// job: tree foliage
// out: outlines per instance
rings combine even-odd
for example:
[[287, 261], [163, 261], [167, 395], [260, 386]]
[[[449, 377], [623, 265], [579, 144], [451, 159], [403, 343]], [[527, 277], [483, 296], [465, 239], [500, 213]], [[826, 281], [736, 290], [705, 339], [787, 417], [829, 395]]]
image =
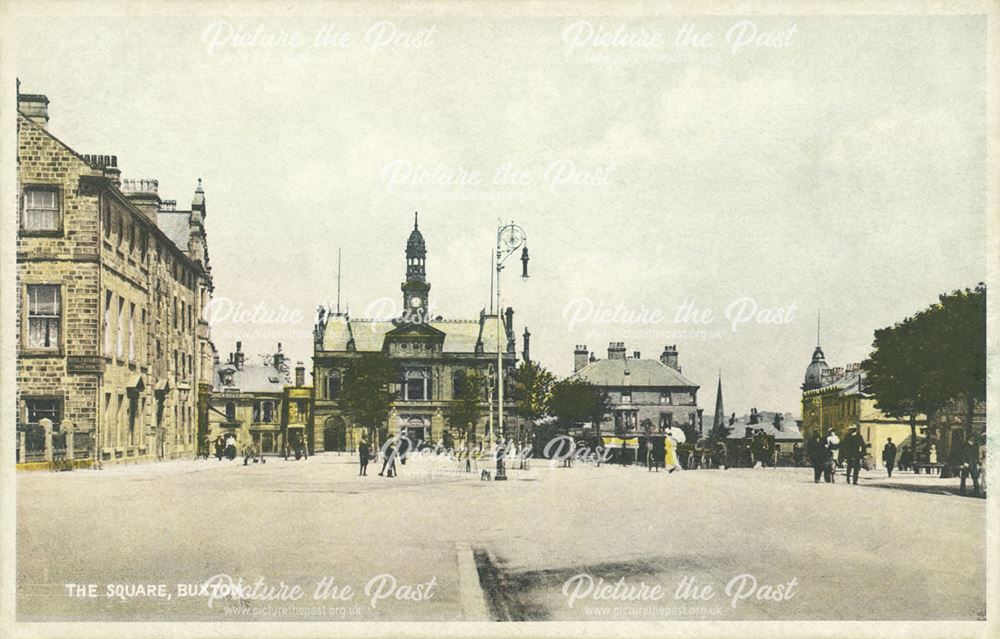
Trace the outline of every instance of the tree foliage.
[[486, 381], [484, 375], [474, 372], [462, 378], [456, 389], [456, 395], [448, 410], [448, 419], [450, 428], [459, 432], [463, 440], [467, 441], [470, 433], [475, 427], [485, 410], [482, 404], [486, 397], [485, 385]]
[[349, 362], [344, 370], [342, 386], [338, 399], [340, 407], [347, 417], [356, 425], [365, 429], [371, 438], [375, 433], [385, 427], [395, 395], [391, 387], [399, 381], [399, 372], [394, 362], [387, 356], [381, 353], [364, 355]]
[[561, 428], [567, 429], [585, 422], [591, 422], [597, 426], [611, 410], [612, 406], [607, 394], [597, 387], [583, 380], [570, 378], [553, 383], [549, 401], [549, 414], [557, 419]]
[[514, 412], [519, 416], [532, 422], [536, 421], [547, 414], [551, 392], [556, 379], [553, 374], [536, 362], [524, 361], [515, 370], [513, 378], [513, 388]]
[[861, 364], [866, 373], [865, 390], [874, 395], [878, 409], [893, 417], [909, 417], [914, 441], [916, 414], [923, 414], [930, 418], [951, 401], [963, 402], [967, 409], [966, 428], [971, 429], [972, 412], [976, 402], [986, 400], [986, 286], [981, 283], [973, 289], [958, 290], [939, 296], [939, 301], [928, 308], [889, 327], [876, 330], [872, 354]]

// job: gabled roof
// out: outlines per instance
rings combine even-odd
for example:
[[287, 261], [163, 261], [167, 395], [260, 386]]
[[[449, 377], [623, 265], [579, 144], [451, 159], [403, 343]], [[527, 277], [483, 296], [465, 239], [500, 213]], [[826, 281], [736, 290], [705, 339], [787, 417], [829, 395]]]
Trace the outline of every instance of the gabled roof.
[[[188, 223], [190, 211], [172, 211], [165, 213], [161, 211], [158, 215], [156, 223], [150, 225], [151, 232], [161, 234], [174, 245], [191, 264], [196, 264], [188, 252], [188, 245], [189, 233]], [[18, 124], [30, 126], [38, 130], [92, 170], [95, 177], [102, 174], [93, 166], [80, 154], [46, 128], [39, 125], [18, 108], [17, 113], [19, 117]], [[131, 208], [137, 220], [146, 218], [124, 193], [117, 187], [113, 187], [111, 192], [115, 192], [122, 203]], [[163, 215], [171, 215], [184, 220], [182, 225], [180, 219], [165, 219]], [[27, 94], [19, 94], [23, 97]]]
[[602, 359], [590, 363], [575, 373], [572, 377], [581, 379], [597, 386], [614, 387], [640, 387], [644, 386], [667, 387], [685, 387], [697, 389], [699, 386], [676, 370], [655, 359], [632, 359]]
[[803, 437], [797, 426], [795, 421], [790, 414], [784, 414], [781, 429], [774, 428], [773, 424], [774, 412], [759, 412], [760, 422], [751, 426], [746, 416], [738, 420], [731, 428], [728, 439], [740, 439], [744, 437], [746, 428], [762, 429], [765, 434], [773, 436], [777, 442], [788, 441], [801, 441]]
[[[245, 364], [241, 370], [229, 364], [215, 364], [213, 368], [213, 390], [248, 393], [282, 393], [285, 386], [292, 384], [288, 372], [276, 370], [273, 366], [265, 365]], [[228, 386], [223, 384], [220, 374], [221, 369], [228, 367], [233, 370], [233, 384]]]
[[[324, 328], [321, 347], [322, 351], [347, 351], [348, 342], [353, 338], [355, 352], [381, 352], [387, 335], [404, 326], [391, 321], [350, 318], [343, 314], [330, 314]], [[446, 353], [475, 353], [477, 342], [482, 341], [483, 353], [497, 353], [497, 335], [500, 330], [500, 348], [505, 352], [507, 344], [502, 319], [494, 315], [484, 315], [480, 320], [434, 320], [427, 322], [426, 326], [444, 336], [442, 350]]]

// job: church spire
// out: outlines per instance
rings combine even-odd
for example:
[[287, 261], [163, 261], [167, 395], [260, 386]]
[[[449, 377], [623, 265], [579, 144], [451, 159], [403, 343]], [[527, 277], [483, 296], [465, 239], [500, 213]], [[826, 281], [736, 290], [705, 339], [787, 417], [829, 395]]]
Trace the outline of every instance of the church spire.
[[723, 400], [721, 378], [721, 368], [719, 372], [717, 391], [717, 395], [713, 422], [713, 430], [724, 428], [726, 423], [725, 413], [723, 405]]

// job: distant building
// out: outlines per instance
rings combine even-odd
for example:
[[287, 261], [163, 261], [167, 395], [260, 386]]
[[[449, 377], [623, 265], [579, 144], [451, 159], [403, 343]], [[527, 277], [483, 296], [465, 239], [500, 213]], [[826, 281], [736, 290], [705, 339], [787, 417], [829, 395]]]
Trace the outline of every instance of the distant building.
[[[798, 424], [790, 413], [779, 414], [775, 412], [752, 409], [751, 413], [737, 418], [728, 435], [728, 439], [747, 439], [757, 432], [762, 432], [767, 435], [774, 438], [776, 456], [779, 461], [792, 461], [796, 445], [802, 445], [804, 441]], [[776, 415], [780, 416], [779, 420], [775, 420]]]
[[[44, 95], [18, 94], [17, 125], [18, 198], [16, 288], [18, 462], [27, 463], [72, 457], [77, 465], [194, 457], [206, 420], [204, 396], [211, 381], [212, 345], [202, 310], [211, 297], [212, 282], [204, 223], [206, 214], [205, 195], [199, 180], [190, 210], [164, 212], [156, 180], [122, 180], [115, 155], [80, 155], [48, 131], [49, 101]], [[51, 423], [52, 444], [48, 445], [42, 424]]]
[[[865, 391], [865, 374], [858, 364], [851, 364], [844, 368], [831, 368], [823, 361], [823, 371], [817, 376], [817, 359], [814, 352], [813, 360], [807, 369], [802, 398], [802, 436], [807, 438], [813, 433], [825, 434], [832, 428], [842, 439], [850, 426], [858, 426], [860, 433], [867, 443], [876, 467], [881, 466], [881, 451], [890, 437], [899, 449], [904, 445], [912, 445], [909, 420], [890, 417], [877, 408], [875, 398]], [[925, 436], [927, 423], [925, 415], [917, 415], [917, 434], [919, 439]], [[823, 355], [818, 345], [816, 351]]]
[[[399, 317], [388, 319], [352, 317], [335, 309], [320, 307], [314, 334], [313, 382], [315, 386], [314, 445], [316, 451], [355, 450], [364, 434], [342, 410], [338, 400], [347, 367], [352, 361], [371, 353], [383, 353], [397, 363], [400, 377], [392, 389], [396, 397], [380, 441], [386, 436], [404, 433], [411, 441], [452, 445], [460, 441], [460, 430], [448, 423], [449, 407], [465, 380], [474, 373], [485, 377], [489, 368], [496, 368], [498, 344], [501, 352], [505, 374], [505, 428], [497, 428], [496, 433], [514, 437], [518, 422], [512, 411], [511, 382], [516, 360], [513, 309], [508, 308], [501, 314], [480, 312], [478, 319], [444, 319], [430, 313], [429, 292], [431, 286], [426, 277], [426, 245], [416, 219], [405, 248], [406, 274], [401, 287], [403, 307]], [[484, 441], [487, 433], [488, 397], [484, 390], [481, 407], [483, 415], [470, 435], [470, 441]], [[528, 351], [528, 334], [526, 330], [524, 350]]]
[[623, 342], [612, 342], [608, 346], [607, 359], [597, 359], [589, 354], [586, 345], [577, 346], [574, 352], [574, 377], [595, 385], [607, 393], [612, 405], [612, 412], [600, 426], [601, 435], [643, 435], [642, 423], [649, 419], [653, 434], [664, 432], [668, 428], [675, 426], [690, 431], [701, 431], [702, 410], [697, 405], [698, 385], [684, 376], [678, 363], [678, 353], [675, 346], [666, 346], [658, 359], [642, 359], [639, 351], [629, 355]]
[[305, 368], [301, 363], [296, 367], [294, 382], [289, 373], [289, 366], [279, 343], [275, 353], [265, 361], [247, 362], [240, 342], [236, 342], [236, 352], [231, 353], [225, 363], [215, 363], [212, 393], [210, 399], [208, 441], [213, 442], [218, 438], [233, 434], [241, 451], [257, 444], [265, 454], [284, 453], [286, 442], [293, 450], [298, 442], [307, 443], [307, 429], [310, 419], [311, 388], [304, 383]]

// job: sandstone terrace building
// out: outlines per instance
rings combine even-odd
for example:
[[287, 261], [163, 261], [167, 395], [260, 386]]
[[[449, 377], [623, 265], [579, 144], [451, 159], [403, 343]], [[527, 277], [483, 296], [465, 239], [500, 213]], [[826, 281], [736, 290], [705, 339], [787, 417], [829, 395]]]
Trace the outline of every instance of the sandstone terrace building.
[[[17, 318], [17, 439], [19, 468], [64, 455], [83, 465], [194, 457], [207, 423], [207, 394], [210, 388], [214, 351], [202, 310], [213, 292], [204, 224], [206, 204], [200, 180], [189, 211], [177, 211], [175, 202], [159, 200], [157, 180], [121, 180], [115, 155], [80, 155], [48, 131], [48, 98], [18, 93], [18, 224], [16, 264]], [[52, 443], [49, 451], [40, 424], [44, 418], [52, 422]], [[73, 447], [65, 451], [68, 430], [73, 430]]]

